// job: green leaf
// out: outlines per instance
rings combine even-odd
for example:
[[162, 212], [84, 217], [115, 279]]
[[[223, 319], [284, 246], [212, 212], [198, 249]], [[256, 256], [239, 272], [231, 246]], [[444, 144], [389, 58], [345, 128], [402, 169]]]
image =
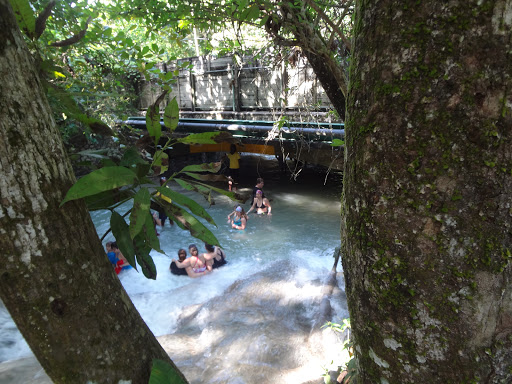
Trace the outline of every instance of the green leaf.
[[146, 125], [149, 135], [155, 139], [155, 145], [157, 144], [161, 136], [161, 126], [160, 121], [159, 108], [157, 104], [154, 104], [149, 107], [147, 111], [146, 118]]
[[201, 194], [208, 200], [208, 197], [210, 193], [210, 189], [207, 188], [202, 186], [197, 186], [190, 183], [182, 179], [176, 177], [175, 181], [186, 190], [193, 191], [197, 192]]
[[164, 125], [172, 132], [177, 128], [179, 120], [179, 107], [175, 96], [170, 102], [165, 109], [163, 118], [164, 120]]
[[165, 210], [169, 217], [173, 217], [175, 222], [179, 222], [189, 231], [192, 236], [197, 238], [203, 241], [213, 245], [219, 245], [218, 241], [211, 231], [207, 228], [199, 221], [192, 215], [184, 209], [178, 206], [173, 204], [174, 205], [166, 205]]
[[142, 184], [146, 182], [142, 180], [148, 173], [151, 168], [151, 165], [147, 163], [136, 164], [136, 174]]
[[[241, 197], [234, 192], [230, 191], [229, 191], [211, 186], [206, 184], [194, 182], [194, 184], [192, 185], [183, 181], [184, 180], [178, 179], [173, 179], [179, 184], [184, 183], [189, 184], [195, 191], [196, 189], [194, 188], [199, 188], [204, 189], [211, 190], [228, 197], [232, 200], [244, 203], [245, 201], [238, 198], [239, 197]], [[186, 174], [191, 176], [193, 175], [197, 177], [199, 179], [198, 175], [197, 175], [186, 173]], [[184, 188], [186, 188], [185, 185]]]
[[176, 140], [179, 142], [186, 144], [215, 144], [218, 142], [214, 140], [214, 137], [218, 136], [220, 132], [203, 132], [205, 133], [191, 134], [183, 138]]
[[338, 139], [333, 139], [332, 144], [331, 142], [331, 146], [343, 146], [345, 144], [344, 140]]
[[195, 173], [185, 172], [181, 172], [184, 174], [188, 176], [197, 180], [202, 180], [202, 179], [201, 175], [199, 175]]
[[81, 115], [81, 111], [76, 102], [70, 94], [63, 89], [59, 88], [54, 88], [53, 86], [47, 85], [47, 91], [48, 97], [54, 104], [59, 106], [59, 112], [64, 113], [68, 116], [73, 117]]
[[153, 363], [151, 371], [150, 379], [148, 384], [186, 384], [186, 382], [176, 369], [168, 363], [164, 361], [157, 359], [153, 359]]
[[103, 167], [117, 167], [118, 165], [110, 158], [103, 158], [105, 159], [101, 159], [102, 168]]
[[166, 74], [165, 72], [164, 79], [166, 81], [170, 81], [174, 76], [173, 72], [167, 72]]
[[157, 273], [156, 271], [156, 267], [152, 258], [149, 254], [152, 248], [146, 243], [144, 235], [140, 232], [133, 241], [137, 263], [141, 266], [142, 271], [145, 277], [151, 279], [156, 280]]
[[257, 4], [253, 4], [249, 9], [249, 11], [247, 15], [247, 19], [248, 21], [255, 20], [259, 17], [260, 12], [259, 7]]
[[120, 250], [123, 255], [127, 260], [131, 266], [137, 269], [137, 266], [135, 260], [135, 251], [132, 240], [129, 234], [129, 228], [124, 219], [120, 214], [113, 210], [110, 221], [110, 225], [118, 246]]
[[138, 150], [134, 147], [129, 147], [124, 153], [120, 163], [121, 166], [124, 166], [130, 168], [134, 167], [138, 164], [146, 164], [146, 160], [142, 159], [140, 154]]
[[147, 188], [140, 188], [134, 197], [133, 206], [130, 216], [130, 237], [133, 239], [140, 233], [146, 221], [148, 216], [151, 216], [150, 209], [150, 196], [149, 192]]
[[115, 167], [106, 167], [96, 170], [81, 178], [70, 188], [60, 206], [69, 201], [97, 194], [97, 193], [132, 184], [137, 180], [135, 173], [124, 167], [117, 166]]
[[211, 163], [205, 163], [197, 165], [189, 165], [184, 167], [180, 172], [207, 172], [216, 173], [220, 170], [222, 163], [220, 162], [213, 162]]
[[128, 199], [133, 198], [133, 194], [129, 189], [121, 190], [115, 189], [102, 192], [95, 195], [85, 197], [85, 202], [89, 211], [112, 208], [112, 206], [117, 204]]
[[36, 20], [32, 9], [28, 0], [11, 0], [11, 5], [16, 16], [17, 21], [20, 28], [31, 39], [35, 37], [35, 26]]
[[212, 217], [208, 214], [204, 208], [192, 199], [188, 197], [170, 189], [166, 187], [158, 187], [157, 191], [164, 195], [168, 197], [175, 203], [189, 208], [192, 213], [203, 218], [212, 224], [216, 226], [216, 225]]
[[165, 254], [165, 252], [161, 250], [160, 245], [160, 244], [156, 231], [152, 215], [151, 214], [147, 216], [146, 221], [144, 224], [144, 231], [146, 239], [147, 242], [150, 247], [160, 253]]
[[156, 174], [161, 174], [168, 170], [169, 161], [168, 159], [168, 155], [163, 151], [157, 151], [154, 156], [153, 166]]

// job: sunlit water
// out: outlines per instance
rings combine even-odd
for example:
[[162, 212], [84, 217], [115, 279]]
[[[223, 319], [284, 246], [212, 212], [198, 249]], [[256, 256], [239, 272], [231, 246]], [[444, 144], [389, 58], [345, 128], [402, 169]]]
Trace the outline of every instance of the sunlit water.
[[[200, 201], [217, 223], [217, 227], [204, 223], [216, 235], [227, 255], [228, 265], [206, 276], [195, 279], [169, 274], [170, 258], [176, 258], [177, 250], [195, 242], [203, 252], [204, 245], [176, 225], [159, 228], [161, 247], [166, 254], [152, 253], [158, 272], [157, 281], [149, 280], [135, 270], [123, 271], [118, 277], [145, 321], [161, 343], [191, 382], [206, 383], [306, 382], [308, 373], [314, 378], [322, 374], [322, 365], [328, 366], [341, 349], [341, 340], [331, 333], [318, 332], [320, 325], [317, 320], [323, 285], [333, 265], [335, 248], [340, 245], [340, 205], [341, 175], [329, 175], [327, 185], [323, 185], [325, 175], [312, 170], [304, 170], [296, 182], [290, 180], [288, 175], [278, 172], [277, 162], [244, 156], [242, 162], [246, 170], [238, 191], [249, 195], [258, 175], [265, 178], [264, 190], [272, 205], [272, 216], [259, 216], [251, 212], [246, 231], [232, 230], [225, 217], [232, 211], [234, 203], [224, 196], [215, 196], [215, 204], [210, 207], [200, 196], [180, 190], [174, 183], [169, 186]], [[30, 350], [2, 305], [0, 312], [0, 361], [11, 360], [31, 355]], [[332, 300], [333, 311], [332, 320], [337, 321], [348, 316], [341, 280]], [[92, 217], [100, 236], [108, 230], [110, 215], [108, 211], [92, 212]], [[115, 240], [107, 235], [103, 242]], [[248, 211], [250, 200], [243, 206]], [[307, 374], [299, 368], [307, 366]]]

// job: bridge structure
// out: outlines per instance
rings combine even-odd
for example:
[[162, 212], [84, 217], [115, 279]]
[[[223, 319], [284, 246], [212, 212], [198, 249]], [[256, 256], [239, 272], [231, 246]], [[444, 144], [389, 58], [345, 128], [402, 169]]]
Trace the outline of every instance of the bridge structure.
[[[262, 154], [273, 156], [281, 163], [290, 160], [319, 165], [335, 170], [343, 170], [343, 146], [333, 146], [335, 139], [344, 140], [344, 124], [328, 122], [295, 122], [286, 120], [281, 123], [265, 120], [240, 120], [192, 118], [180, 118], [178, 125], [174, 133], [180, 138], [191, 133], [212, 132], [229, 132], [233, 139], [229, 141], [216, 144], [190, 145], [174, 146], [171, 157], [202, 153], [229, 152], [231, 143], [236, 143], [238, 152]], [[131, 117], [121, 123], [136, 127], [146, 129], [146, 117]]]
[[[280, 66], [270, 65], [256, 58], [244, 57], [241, 63], [232, 56], [220, 57], [195, 57], [159, 64], [161, 71], [165, 73], [172, 72], [176, 82], [172, 89], [159, 104], [162, 109], [175, 97], [180, 111], [180, 120], [175, 135], [213, 131], [226, 131], [231, 133], [237, 144], [237, 149], [243, 153], [258, 153], [275, 156], [279, 161], [294, 160], [341, 170], [343, 165], [343, 147], [331, 145], [334, 139], [344, 139], [344, 125], [335, 120], [332, 105], [307, 61], [300, 59], [293, 65], [284, 64]], [[213, 145], [174, 146], [169, 157], [197, 153], [229, 152], [230, 142]], [[150, 81], [144, 81], [141, 87], [140, 104], [141, 116], [162, 95], [162, 88]], [[123, 123], [145, 129], [145, 117], [132, 117]], [[280, 129], [276, 128], [283, 117], [287, 117]]]

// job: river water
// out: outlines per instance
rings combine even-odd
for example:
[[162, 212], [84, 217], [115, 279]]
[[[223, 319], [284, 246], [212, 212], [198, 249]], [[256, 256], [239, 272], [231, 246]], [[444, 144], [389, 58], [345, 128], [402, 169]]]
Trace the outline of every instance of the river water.
[[[232, 230], [226, 219], [235, 204], [227, 198], [218, 194], [211, 208], [201, 197], [190, 192], [184, 193], [202, 203], [217, 224], [217, 228], [207, 224], [219, 240], [227, 255], [228, 265], [200, 278], [195, 279], [169, 274], [170, 258], [176, 258], [177, 250], [195, 242], [202, 252], [204, 245], [176, 225], [159, 228], [161, 247], [167, 254], [152, 253], [158, 272], [157, 281], [149, 280], [135, 270], [123, 271], [118, 277], [149, 327], [191, 383], [303, 383], [317, 381], [327, 368], [340, 364], [347, 357], [342, 348], [343, 337], [321, 327], [326, 320], [320, 313], [320, 306], [329, 272], [333, 266], [335, 249], [340, 246], [340, 213], [341, 175], [312, 168], [303, 169], [296, 180], [280, 171], [276, 160], [268, 157], [243, 155], [239, 193], [250, 195], [257, 177], [265, 178], [264, 190], [272, 205], [272, 217], [251, 214], [244, 232]], [[31, 356], [31, 352], [3, 306], [0, 306], [0, 362]], [[326, 319], [338, 322], [348, 317], [342, 276], [338, 272], [338, 283], [331, 298], [332, 314]], [[98, 211], [91, 214], [100, 237], [109, 228], [109, 211]], [[0, 364], [0, 383], [8, 383], [7, 377]], [[103, 243], [114, 239], [107, 236]], [[248, 211], [250, 199], [244, 206]], [[174, 183], [171, 188], [179, 190]], [[336, 270], [341, 271], [340, 262]]]

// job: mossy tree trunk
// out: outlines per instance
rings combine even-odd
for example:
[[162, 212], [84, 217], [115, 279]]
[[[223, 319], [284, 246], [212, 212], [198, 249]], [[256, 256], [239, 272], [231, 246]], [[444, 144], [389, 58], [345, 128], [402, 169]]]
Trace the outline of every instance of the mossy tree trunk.
[[512, 193], [512, 1], [431, 1], [373, 0], [357, 2], [353, 48], [347, 104], [346, 139], [342, 237], [344, 241], [343, 265], [356, 350], [362, 383], [512, 383]]
[[8, 0], [0, 0], [0, 258], [0, 296], [38, 360], [55, 383], [117, 383], [121, 378], [136, 383], [147, 383], [150, 375], [152, 359], [158, 358], [172, 363], [136, 310], [115, 274], [106, 256], [84, 203], [80, 201], [70, 202], [60, 208], [59, 204], [74, 181], [74, 176], [31, 57], [23, 40]]

